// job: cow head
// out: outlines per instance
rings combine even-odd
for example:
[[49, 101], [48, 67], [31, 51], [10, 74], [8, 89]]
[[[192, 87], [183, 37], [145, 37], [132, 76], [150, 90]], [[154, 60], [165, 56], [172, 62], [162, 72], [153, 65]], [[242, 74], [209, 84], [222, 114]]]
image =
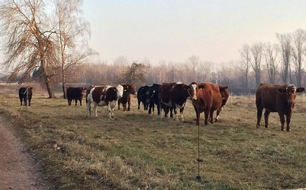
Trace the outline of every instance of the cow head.
[[124, 90], [123, 91], [124, 93], [136, 95], [136, 86], [133, 84], [126, 84], [122, 85]]
[[285, 95], [286, 100], [288, 104], [294, 105], [296, 96], [296, 94], [304, 91], [306, 89], [302, 87], [296, 88], [294, 84], [288, 86], [282, 87], [277, 89], [278, 92], [284, 95]]
[[117, 90], [117, 97], [118, 99], [124, 96], [123, 95], [124, 90], [123, 86], [119, 84], [119, 86], [118, 84], [116, 88]]
[[192, 82], [189, 86], [188, 92], [190, 96], [190, 99], [193, 100], [197, 100], [196, 92], [197, 86], [198, 85], [194, 82]]
[[229, 95], [228, 86], [219, 86], [220, 94], [221, 92], [222, 102], [222, 107], [225, 105], [229, 97]]

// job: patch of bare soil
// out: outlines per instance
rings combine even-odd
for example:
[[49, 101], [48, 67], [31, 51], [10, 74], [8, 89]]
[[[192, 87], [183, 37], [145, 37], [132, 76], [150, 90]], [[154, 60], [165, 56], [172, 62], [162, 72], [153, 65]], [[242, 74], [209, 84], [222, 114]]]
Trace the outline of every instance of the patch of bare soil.
[[45, 179], [42, 171], [39, 165], [32, 156], [18, 137], [14, 135], [14, 130], [5, 120], [4, 115], [0, 116], [0, 190], [51, 190], [55, 188]]

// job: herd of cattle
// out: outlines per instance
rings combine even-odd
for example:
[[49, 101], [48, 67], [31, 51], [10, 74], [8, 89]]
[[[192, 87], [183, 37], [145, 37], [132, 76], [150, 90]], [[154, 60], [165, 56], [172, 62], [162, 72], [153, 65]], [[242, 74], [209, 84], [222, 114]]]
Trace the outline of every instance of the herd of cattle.
[[[161, 117], [173, 117], [178, 120], [184, 121], [183, 113], [187, 99], [191, 100], [193, 106], [196, 114], [196, 124], [199, 125], [200, 121], [200, 113], [204, 112], [204, 121], [205, 125], [217, 121], [220, 113], [229, 98], [229, 91], [228, 86], [222, 86], [208, 82], [198, 83], [194, 82], [188, 85], [183, 83], [167, 83], [142, 86], [136, 91], [136, 86], [133, 84], [120, 84], [116, 86], [91, 86], [87, 89], [82, 87], [71, 87], [67, 88], [67, 94], [68, 106], [74, 100], [76, 106], [78, 101], [82, 104], [83, 95], [86, 99], [87, 115], [91, 115], [91, 105], [93, 104], [94, 115], [97, 116], [97, 106], [107, 106], [109, 117], [113, 119], [113, 112], [117, 104], [119, 110], [122, 103], [123, 110], [130, 111], [131, 95], [137, 95], [138, 105], [138, 110], [143, 104], [144, 110], [148, 110], [148, 114], [153, 113], [157, 108], [157, 114]], [[306, 89], [302, 87], [297, 88], [293, 85], [281, 85], [261, 83], [256, 92], [257, 122], [256, 127], [260, 127], [261, 116], [264, 108], [265, 110], [264, 116], [265, 120], [265, 126], [267, 129], [269, 125], [268, 121], [270, 112], [278, 112], [281, 124], [281, 130], [284, 130], [286, 120], [286, 130], [290, 132], [290, 123], [292, 112], [295, 104], [296, 94], [302, 92]], [[21, 87], [19, 91], [20, 104], [31, 105], [32, 91], [32, 87]], [[215, 121], [213, 116], [215, 111], [218, 112]]]

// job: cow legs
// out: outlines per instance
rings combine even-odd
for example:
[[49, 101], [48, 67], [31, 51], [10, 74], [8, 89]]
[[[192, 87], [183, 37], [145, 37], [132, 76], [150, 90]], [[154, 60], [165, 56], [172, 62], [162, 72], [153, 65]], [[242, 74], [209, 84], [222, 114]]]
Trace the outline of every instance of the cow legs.
[[[285, 118], [283, 113], [279, 113], [280, 120], [281, 124], [281, 129], [283, 132], [284, 128]], [[287, 123], [288, 125], [288, 122]]]
[[77, 99], [75, 99], [75, 106], [77, 106]]
[[291, 113], [290, 113], [286, 115], [287, 127], [286, 129], [288, 132], [291, 131], [290, 127]]
[[87, 109], [87, 116], [90, 115], [91, 115], [91, 102], [88, 101], [86, 105]]
[[210, 114], [209, 118], [210, 116], [210, 121], [213, 125], [214, 122], [213, 117], [214, 110], [211, 110], [209, 116]]
[[95, 116], [96, 118], [97, 116], [97, 104], [95, 102], [93, 107]]
[[25, 95], [24, 100], [24, 105], [27, 106], [27, 97]]
[[207, 125], [208, 125], [208, 124], [209, 110], [205, 110], [204, 113], [204, 124]]
[[119, 111], [120, 109], [120, 100], [119, 98], [117, 102], [118, 108]]
[[260, 123], [262, 115], [263, 108], [261, 107], [257, 107], [257, 123], [256, 127], [259, 128], [260, 127]]
[[150, 103], [149, 105], [148, 114], [151, 114], [152, 112], [152, 108], [154, 113], [154, 103]]
[[107, 107], [108, 107], [109, 118], [111, 119], [115, 118], [114, 117], [113, 118], [114, 114], [113, 112], [115, 107], [116, 102], [115, 101], [113, 102], [109, 102]]
[[123, 111], [126, 111], [127, 110], [126, 106], [127, 107], [126, 103], [124, 103], [123, 106]]
[[130, 111], [130, 101], [127, 102], [128, 108], [127, 106], [127, 111]]
[[113, 119], [113, 114], [112, 110], [111, 103], [108, 104], [108, 111], [110, 120], [111, 119]]
[[[140, 109], [140, 105], [141, 103], [139, 99], [138, 100], [138, 111]], [[144, 107], [145, 109], [145, 104]]]
[[219, 120], [219, 116], [221, 112], [223, 109], [223, 107], [222, 107], [218, 109], [216, 115], [217, 113], [215, 120], [215, 122]]
[[184, 122], [184, 114], [183, 116], [184, 107], [182, 108], [180, 108], [180, 113], [181, 121]]
[[[176, 107], [173, 107], [174, 117], [177, 122], [179, 120], [177, 112]], [[170, 112], [170, 116], [171, 118], [171, 114]], [[173, 113], [172, 116], [173, 118]]]
[[265, 120], [265, 128], [268, 128], [269, 126], [269, 117], [270, 111], [269, 110], [265, 110], [264, 116]]

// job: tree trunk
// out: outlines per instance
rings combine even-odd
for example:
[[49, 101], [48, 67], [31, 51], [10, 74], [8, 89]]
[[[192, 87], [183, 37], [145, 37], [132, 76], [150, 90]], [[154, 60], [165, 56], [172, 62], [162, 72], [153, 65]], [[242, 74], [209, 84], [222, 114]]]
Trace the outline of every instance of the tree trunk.
[[64, 71], [62, 71], [62, 88], [64, 99], [68, 98], [67, 97], [66, 90], [65, 91], [66, 87], [66, 80], [64, 79], [66, 79]]
[[54, 92], [52, 86], [52, 82], [50, 78], [50, 76], [46, 67], [45, 60], [43, 59], [41, 59], [41, 66], [45, 82], [47, 90], [49, 97], [47, 98], [55, 98]]

